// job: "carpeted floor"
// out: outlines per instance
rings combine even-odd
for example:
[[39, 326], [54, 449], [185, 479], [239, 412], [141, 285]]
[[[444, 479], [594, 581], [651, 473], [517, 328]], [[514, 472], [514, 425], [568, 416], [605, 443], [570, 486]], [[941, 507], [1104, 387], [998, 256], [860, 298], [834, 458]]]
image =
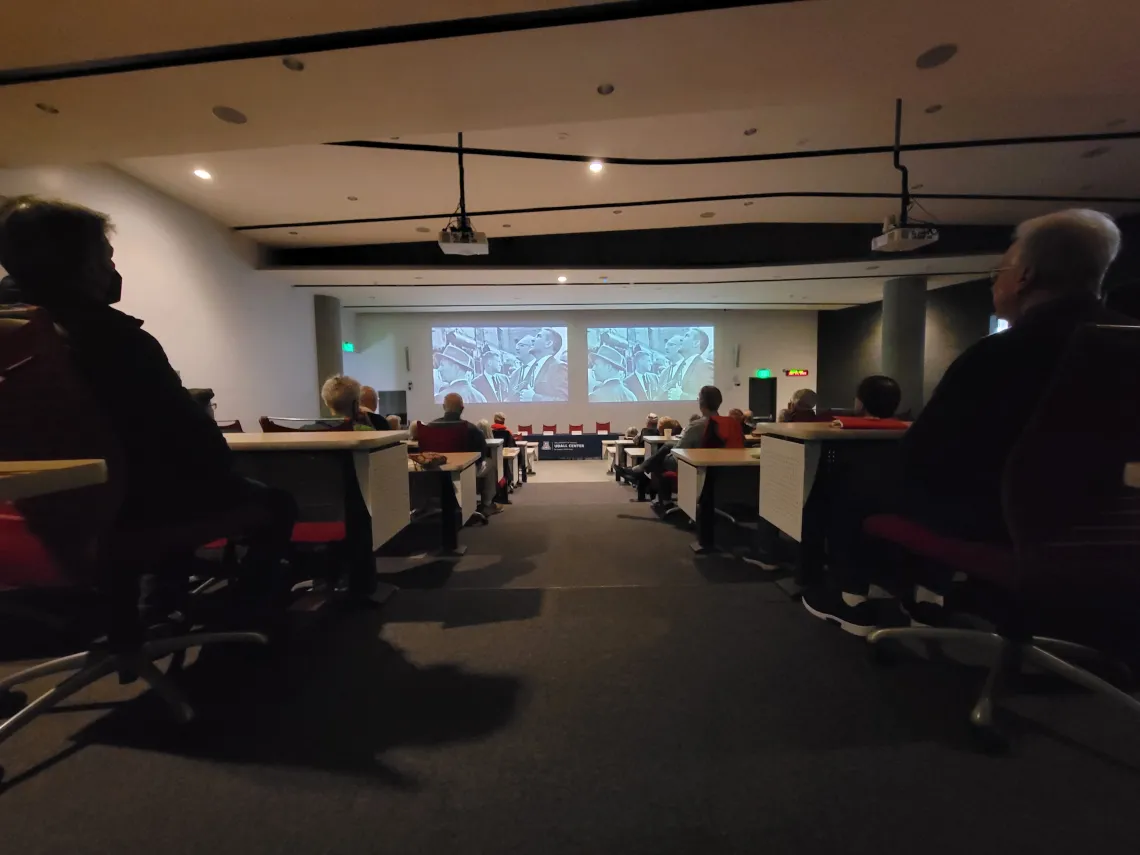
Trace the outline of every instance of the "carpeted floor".
[[[729, 559], [696, 559], [687, 548], [692, 532], [657, 520], [614, 483], [592, 485], [528, 483], [505, 513], [461, 533], [470, 553], [453, 568], [428, 564], [399, 575], [405, 588], [379, 613], [358, 613], [292, 638], [287, 650], [265, 653], [210, 651], [185, 676], [201, 716], [186, 730], [170, 725], [152, 699], [107, 680], [72, 708], [46, 717], [0, 748], [9, 783], [0, 795], [2, 851], [26, 855], [124, 852], [201, 853], [592, 853], [865, 853], [1134, 852], [1140, 831], [1140, 724], [1094, 698], [1027, 681], [1033, 691], [1010, 702], [1017, 752], [1002, 760], [979, 756], [969, 746], [962, 722], [981, 677], [978, 669], [906, 659], [885, 669], [871, 662], [861, 642], [809, 617], [756, 570]], [[560, 504], [553, 497], [568, 486], [594, 489], [591, 503]]]

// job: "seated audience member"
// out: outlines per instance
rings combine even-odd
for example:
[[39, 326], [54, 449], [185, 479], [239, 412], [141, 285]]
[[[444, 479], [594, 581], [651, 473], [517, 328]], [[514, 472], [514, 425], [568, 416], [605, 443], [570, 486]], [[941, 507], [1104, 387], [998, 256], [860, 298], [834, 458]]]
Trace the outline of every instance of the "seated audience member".
[[378, 407], [378, 397], [374, 388], [370, 386], [362, 386], [360, 396], [359, 407], [363, 417], [360, 421], [369, 423], [377, 430], [389, 430], [388, 421], [384, 416], [379, 415], [376, 411]]
[[852, 487], [854, 495], [831, 501], [828, 535], [832, 584], [804, 595], [804, 606], [814, 615], [840, 624], [847, 631], [864, 636], [875, 627], [875, 615], [867, 596], [870, 575], [865, 543], [860, 536], [862, 520], [871, 513], [896, 511], [945, 536], [980, 542], [1008, 542], [1001, 504], [1001, 481], [1005, 461], [1034, 411], [1074, 330], [1086, 323], [1135, 325], [1135, 320], [1104, 308], [1101, 302], [1102, 281], [1120, 246], [1120, 232], [1108, 216], [1091, 210], [1067, 210], [1025, 221], [1017, 228], [1014, 241], [993, 274], [994, 307], [998, 317], [1009, 321], [1011, 329], [982, 339], [962, 353], [947, 370], [924, 409], [900, 441], [900, 475], [894, 485], [879, 474]]
[[719, 415], [719, 409], [722, 403], [722, 394], [716, 386], [703, 386], [699, 391], [697, 400], [702, 416], [688, 425], [676, 446], [663, 445], [661, 449], [643, 463], [629, 471], [632, 476], [644, 475], [649, 478], [652, 490], [658, 495], [658, 504], [665, 505], [671, 501], [670, 485], [662, 473], [666, 471], [676, 471], [677, 464], [671, 453], [674, 447], [684, 449], [702, 447], [711, 417]]
[[485, 439], [493, 439], [494, 437], [490, 421], [486, 419], [482, 419], [477, 422], [477, 426], [484, 436]]
[[371, 431], [376, 430], [360, 406], [361, 385], [355, 379], [344, 375], [334, 375], [326, 380], [321, 389], [321, 398], [332, 414], [351, 422], [353, 431]]
[[[125, 457], [121, 473], [125, 495], [116, 525], [124, 529], [153, 528], [211, 518], [229, 510], [254, 507], [262, 511], [264, 522], [243, 533], [250, 548], [243, 562], [244, 577], [254, 590], [283, 578], [278, 568], [288, 549], [297, 507], [290, 494], [244, 478], [235, 472], [231, 452], [210, 413], [186, 391], [158, 341], [142, 329], [143, 322], [111, 307], [121, 298], [122, 279], [113, 262], [109, 219], [103, 214], [63, 202], [21, 196], [0, 204], [0, 263], [18, 284], [22, 300], [45, 309], [65, 334], [75, 358], [74, 367], [101, 399], [114, 389], [145, 390], [146, 407], [112, 406], [104, 413]], [[185, 571], [192, 556], [187, 554], [185, 563], [157, 561], [154, 566], [169, 567], [172, 578]]]
[[488, 459], [488, 448], [483, 430], [479, 427], [463, 419], [464, 400], [458, 393], [448, 393], [443, 400], [444, 415], [429, 424], [436, 426], [443, 426], [460, 422], [466, 425], [467, 442], [466, 451], [480, 451], [482, 458], [477, 473], [481, 498], [480, 510], [485, 516], [500, 513], [501, 509], [493, 502], [497, 487], [493, 465]]
[[777, 417], [777, 422], [809, 422], [817, 420], [816, 408], [818, 399], [816, 394], [813, 390], [805, 388], [796, 391], [785, 409], [780, 411]]
[[659, 416], [655, 413], [649, 413], [647, 417], [645, 427], [636, 435], [636, 447], [643, 448], [645, 444], [644, 439], [645, 436], [655, 436], [660, 434], [659, 425]]
[[418, 440], [418, 420], [410, 421], [408, 426], [409, 440], [414, 441]]
[[688, 423], [691, 424], [698, 421], [702, 418], [701, 414], [699, 412], [691, 415], [688, 420]]
[[841, 416], [834, 419], [832, 424], [838, 427], [851, 428], [904, 429], [910, 426], [908, 422], [893, 418], [901, 400], [901, 390], [897, 381], [884, 375], [871, 375], [862, 380], [856, 392], [853, 416]]
[[492, 430], [505, 430], [509, 432], [509, 429], [506, 424], [506, 417], [504, 412], [496, 412], [493, 417]]
[[213, 403], [214, 391], [209, 388], [193, 388], [187, 390], [193, 400], [209, 415], [211, 419], [215, 419], [216, 404]]
[[388, 430], [399, 430], [401, 427], [401, 420], [399, 416], [394, 414], [390, 414], [385, 418], [386, 425]]
[[625, 439], [636, 440], [639, 434], [639, 429], [635, 426], [629, 426], [626, 430], [624, 436]]
[[729, 411], [728, 416], [738, 421], [741, 425], [743, 430], [747, 433], [750, 427], [746, 420], [744, 411], [738, 408], [731, 408]]

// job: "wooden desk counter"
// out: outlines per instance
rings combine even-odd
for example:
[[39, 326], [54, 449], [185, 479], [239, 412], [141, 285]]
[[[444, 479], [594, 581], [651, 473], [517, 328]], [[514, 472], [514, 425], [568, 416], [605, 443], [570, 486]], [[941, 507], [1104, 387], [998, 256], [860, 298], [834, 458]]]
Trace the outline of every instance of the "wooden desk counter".
[[236, 452], [271, 451], [370, 451], [398, 444], [409, 437], [407, 431], [300, 431], [291, 433], [245, 433], [224, 435], [231, 449]]
[[412, 460], [408, 460], [408, 471], [417, 473], [446, 472], [459, 472], [477, 463], [481, 457], [480, 452], [450, 452], [445, 454], [447, 461], [440, 468], [424, 469], [417, 469]]
[[756, 425], [751, 438], [755, 439], [767, 435], [803, 442], [811, 441], [897, 440], [906, 434], [905, 430], [859, 429], [846, 429], [835, 427], [827, 423], [777, 423]]
[[80, 460], [16, 461], [0, 461], [0, 501], [13, 501], [105, 483], [107, 479], [106, 462], [99, 459]]
[[1140, 462], [1130, 462], [1125, 464], [1124, 477], [1124, 482], [1127, 487], [1140, 489]]
[[752, 449], [673, 449], [673, 457], [699, 467], [759, 466], [761, 462], [759, 457], [754, 456]]

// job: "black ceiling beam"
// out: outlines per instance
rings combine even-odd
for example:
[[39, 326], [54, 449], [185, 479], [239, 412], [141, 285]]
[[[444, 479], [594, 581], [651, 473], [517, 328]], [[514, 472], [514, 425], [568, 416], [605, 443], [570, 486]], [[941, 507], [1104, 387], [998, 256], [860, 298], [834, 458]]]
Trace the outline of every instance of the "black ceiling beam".
[[269, 40], [225, 44], [120, 57], [93, 59], [61, 64], [0, 70], [0, 87], [16, 85], [253, 59], [304, 55], [371, 47], [629, 20], [755, 6], [780, 5], [804, 0], [632, 0], [586, 5], [317, 34]]
[[[280, 268], [297, 267], [333, 268], [342, 267], [506, 268], [595, 268], [615, 271], [625, 268], [664, 269], [759, 266], [863, 261], [872, 264], [896, 257], [891, 254], [871, 254], [870, 241], [881, 233], [880, 224], [824, 223], [749, 223], [709, 226], [517, 237], [492, 239], [490, 256], [444, 256], [435, 241], [319, 247], [282, 247], [268, 250], [267, 266]], [[1001, 253], [1009, 246], [1009, 226], [940, 225], [940, 239], [935, 245], [906, 255], [910, 257]]]
[[[797, 192], [758, 193], [617, 202], [474, 211], [468, 211], [468, 217], [517, 215], [603, 209], [620, 209], [668, 205], [783, 198], [816, 198], [899, 199], [899, 192], [856, 192], [801, 191]], [[1026, 194], [912, 194], [911, 199], [918, 200], [1000, 201], [1103, 203], [1140, 204], [1140, 198], [1108, 196], [1069, 196]], [[400, 222], [447, 219], [454, 215], [454, 211], [436, 213], [380, 217], [247, 225], [232, 227], [236, 231], [245, 231]]]
[[[476, 156], [581, 163], [599, 160], [609, 165], [650, 166], [690, 166], [822, 158], [893, 154], [895, 145], [871, 146], [686, 158], [629, 158], [471, 147], [464, 146], [464, 156]], [[1045, 136], [1014, 137], [904, 144], [897, 148], [903, 152], [952, 150], [961, 149], [1140, 139], [1140, 131], [1111, 132]], [[438, 153], [456, 155], [459, 148], [451, 146], [363, 140], [324, 143], [331, 146]]]

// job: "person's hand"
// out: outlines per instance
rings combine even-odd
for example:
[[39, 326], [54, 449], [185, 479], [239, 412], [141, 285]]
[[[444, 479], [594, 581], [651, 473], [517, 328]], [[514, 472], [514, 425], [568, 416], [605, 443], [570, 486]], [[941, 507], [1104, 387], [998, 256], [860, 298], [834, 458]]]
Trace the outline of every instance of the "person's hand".
[[519, 400], [522, 402], [531, 402], [534, 397], [534, 390], [531, 388], [526, 388], [519, 391]]

